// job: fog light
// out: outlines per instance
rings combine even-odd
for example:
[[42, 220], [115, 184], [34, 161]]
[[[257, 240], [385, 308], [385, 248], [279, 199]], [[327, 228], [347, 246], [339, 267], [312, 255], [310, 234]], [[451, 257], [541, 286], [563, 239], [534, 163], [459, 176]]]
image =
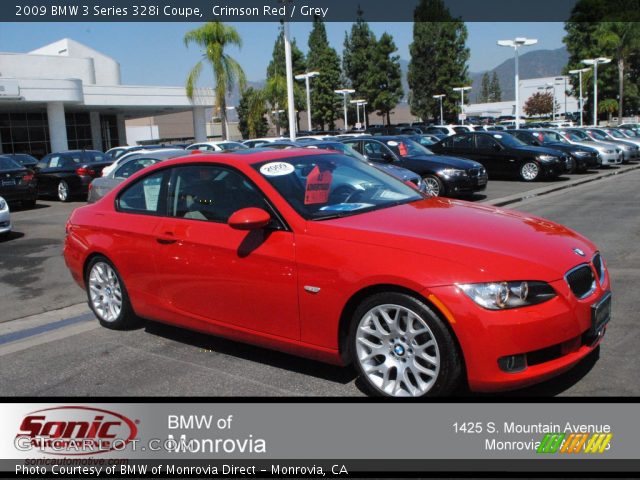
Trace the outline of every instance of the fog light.
[[509, 373], [513, 373], [522, 371], [527, 368], [526, 361], [526, 354], [516, 354], [518, 355], [513, 355], [502, 357], [498, 359], [498, 364], [501, 370]]

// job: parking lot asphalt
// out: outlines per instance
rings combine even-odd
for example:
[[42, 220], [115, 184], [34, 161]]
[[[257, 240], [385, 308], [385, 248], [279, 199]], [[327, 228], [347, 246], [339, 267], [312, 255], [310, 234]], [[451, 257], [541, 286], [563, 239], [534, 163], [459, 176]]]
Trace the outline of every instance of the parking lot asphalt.
[[[3, 367], [0, 371], [0, 390], [6, 395], [68, 395], [91, 396], [109, 395], [242, 396], [363, 396], [351, 368], [341, 368], [150, 322], [138, 330], [116, 332], [101, 328], [86, 308], [84, 292], [73, 284], [60, 255], [65, 221], [72, 209], [82, 203], [39, 202], [40, 209], [13, 212], [16, 233], [0, 243], [0, 297], [3, 305], [0, 314], [0, 350]], [[640, 288], [640, 255], [635, 245], [640, 232], [640, 169], [510, 205], [514, 208], [562, 223], [586, 235], [600, 247], [611, 273], [614, 295], [613, 319], [599, 351], [562, 376], [537, 386], [506, 394], [539, 396], [560, 395], [590, 396], [603, 395], [636, 396], [640, 394], [640, 384], [634, 381], [640, 368], [640, 359], [635, 353], [640, 334], [640, 319], [634, 299]], [[522, 182], [492, 182], [484, 200], [503, 197], [522, 187]]]

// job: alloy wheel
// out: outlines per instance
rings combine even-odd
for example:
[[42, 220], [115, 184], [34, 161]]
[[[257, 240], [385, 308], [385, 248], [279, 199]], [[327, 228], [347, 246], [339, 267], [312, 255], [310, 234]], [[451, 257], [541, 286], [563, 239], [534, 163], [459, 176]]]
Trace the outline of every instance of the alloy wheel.
[[426, 187], [426, 193], [427, 193], [432, 196], [439, 196], [440, 192], [440, 185], [437, 179], [432, 177], [427, 176], [423, 179], [425, 183]]
[[521, 171], [522, 176], [525, 180], [530, 181], [534, 180], [538, 177], [539, 173], [539, 169], [538, 165], [534, 162], [528, 162], [522, 166]]
[[441, 362], [440, 352], [434, 334], [424, 319], [413, 311], [403, 306], [394, 304], [383, 304], [375, 307], [368, 311], [359, 322], [356, 333], [356, 358], [368, 380], [376, 389], [385, 394], [396, 397], [415, 397], [425, 395], [434, 385], [439, 375]]
[[90, 299], [95, 312], [104, 322], [115, 322], [119, 317], [122, 310], [123, 302], [122, 289], [116, 273], [111, 266], [104, 262], [97, 262], [92, 267], [89, 276], [89, 287]]
[[69, 190], [68, 185], [65, 181], [61, 180], [58, 185], [58, 190], [57, 188], [58, 196], [59, 200], [65, 202], [68, 198], [69, 194]]

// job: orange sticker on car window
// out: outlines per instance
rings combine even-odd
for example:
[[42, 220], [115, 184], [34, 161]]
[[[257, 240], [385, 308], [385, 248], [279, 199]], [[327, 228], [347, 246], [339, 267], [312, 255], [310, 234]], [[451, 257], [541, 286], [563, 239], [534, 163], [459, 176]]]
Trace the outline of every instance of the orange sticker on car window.
[[399, 152], [401, 156], [406, 156], [408, 153], [407, 148], [404, 142], [401, 142], [399, 145]]
[[321, 171], [317, 164], [307, 177], [304, 205], [319, 204], [323, 204], [328, 202], [332, 179], [332, 175], [330, 171]]

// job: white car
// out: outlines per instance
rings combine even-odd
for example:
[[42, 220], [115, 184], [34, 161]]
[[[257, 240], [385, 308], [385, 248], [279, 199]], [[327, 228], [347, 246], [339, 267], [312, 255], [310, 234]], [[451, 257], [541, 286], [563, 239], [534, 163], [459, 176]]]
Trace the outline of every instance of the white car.
[[10, 232], [12, 228], [10, 217], [9, 207], [7, 203], [4, 198], [0, 197], [0, 234], [4, 235]]
[[120, 156], [110, 165], [106, 167], [102, 170], [102, 177], [106, 177], [117, 168], [133, 155], [142, 154], [148, 154], [152, 152], [162, 151], [167, 150], [174, 150], [168, 147], [166, 148], [152, 148], [154, 147], [146, 149], [133, 149], [125, 153]]
[[190, 151], [197, 150], [202, 151], [215, 152], [232, 151], [250, 148], [242, 143], [233, 141], [218, 141], [216, 142], [205, 142], [195, 143], [186, 147], [185, 150]]
[[249, 148], [258, 148], [268, 143], [272, 143], [284, 140], [288, 140], [286, 138], [281, 136], [282, 137], [267, 137], [251, 139], [243, 141], [242, 143]]

